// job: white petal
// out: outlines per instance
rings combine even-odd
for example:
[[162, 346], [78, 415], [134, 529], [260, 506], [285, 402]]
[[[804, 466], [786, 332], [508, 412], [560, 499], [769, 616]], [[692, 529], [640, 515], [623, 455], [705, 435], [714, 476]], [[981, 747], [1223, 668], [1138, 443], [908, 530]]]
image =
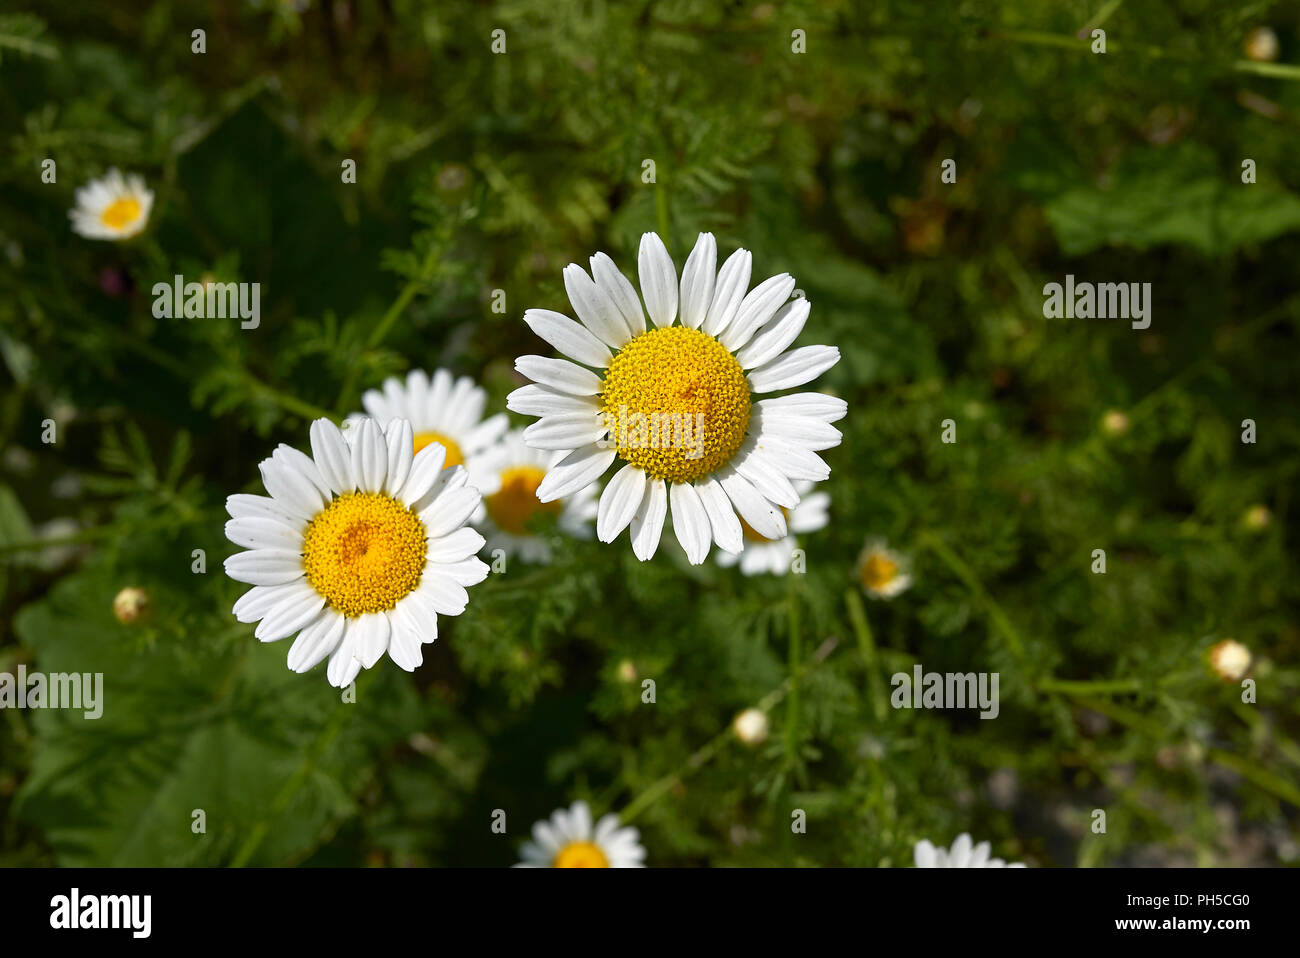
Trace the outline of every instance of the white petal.
[[804, 327], [810, 311], [810, 302], [804, 298], [799, 298], [782, 306], [773, 320], [759, 330], [745, 346], [736, 353], [736, 359], [744, 370], [757, 367], [777, 357], [795, 340]]
[[437, 568], [439, 573], [447, 576], [461, 585], [467, 587], [478, 584], [485, 580], [490, 570], [488, 565], [481, 560], [473, 557], [453, 562], [437, 562]]
[[425, 562], [442, 564], [459, 562], [477, 553], [483, 547], [485, 540], [480, 533], [469, 527], [462, 527], [448, 535], [429, 540]]
[[602, 419], [593, 412], [578, 414], [567, 414], [544, 417], [526, 428], [523, 434], [528, 445], [536, 449], [569, 451], [593, 443], [605, 435], [607, 427]]
[[388, 651], [390, 659], [401, 668], [408, 672], [413, 671], [422, 664], [423, 655], [422, 650], [421, 627], [419, 623], [412, 615], [405, 603], [400, 603], [387, 613], [391, 628]]
[[368, 669], [374, 666], [387, 650], [390, 632], [390, 624], [387, 616], [383, 611], [365, 614], [353, 621], [351, 627], [355, 634], [356, 649], [361, 661], [362, 667]]
[[301, 531], [280, 520], [258, 517], [243, 517], [229, 520], [225, 525], [225, 535], [231, 541], [247, 549], [274, 548], [296, 551], [301, 551], [303, 541]]
[[744, 546], [743, 531], [730, 500], [720, 484], [711, 476], [695, 482], [695, 488], [704, 509], [708, 516], [713, 537], [721, 549], [732, 554], [740, 553]]
[[293, 581], [303, 576], [302, 558], [298, 553], [279, 549], [260, 549], [234, 554], [225, 560], [224, 567], [228, 576], [235, 580], [253, 585], [278, 585]]
[[535, 494], [539, 501], [545, 503], [569, 496], [585, 488], [600, 477], [613, 461], [616, 455], [616, 448], [602, 449], [593, 443], [574, 450], [548, 469]]
[[753, 446], [732, 461], [731, 467], [751, 483], [762, 496], [777, 505], [792, 509], [799, 502], [799, 496], [792, 484], [782, 471], [778, 469], [764, 450]]
[[775, 466], [788, 478], [795, 480], [823, 481], [830, 476], [830, 468], [822, 458], [806, 447], [764, 432], [758, 436], [757, 445], [768, 455]]
[[432, 601], [418, 590], [407, 595], [401, 602], [402, 607], [416, 627], [418, 635], [422, 644], [429, 644], [434, 642], [438, 635], [438, 625], [437, 614]]
[[588, 366], [607, 367], [611, 357], [608, 347], [578, 323], [561, 314], [552, 311], [539, 309], [530, 309], [525, 312], [524, 320], [535, 334], [550, 344], [561, 353]]
[[465, 588], [449, 577], [429, 572], [437, 566], [427, 566], [418, 589], [421, 595], [431, 602], [436, 613], [453, 616], [461, 614], [467, 606], [468, 594]]
[[712, 303], [707, 316], [701, 328], [705, 332], [716, 337], [733, 321], [747, 290], [752, 268], [752, 255], [746, 250], [738, 248], [724, 263], [718, 274]]
[[606, 254], [599, 252], [590, 258], [591, 274], [597, 284], [615, 304], [622, 315], [629, 334], [634, 337], [644, 332], [646, 328], [645, 316], [639, 298], [633, 285]]
[[305, 581], [297, 581], [286, 584], [265, 586], [256, 586], [246, 592], [235, 602], [232, 611], [238, 622], [247, 623], [258, 621], [284, 601], [291, 601], [300, 588], [312, 589]]
[[402, 502], [409, 507], [425, 496], [441, 476], [447, 450], [440, 443], [430, 443], [414, 456], [410, 470], [399, 497]]
[[629, 462], [613, 476], [600, 496], [597, 521], [597, 537], [602, 542], [611, 543], [630, 522], [647, 493], [648, 479], [647, 473]]
[[331, 609], [326, 609], [316, 621], [302, 630], [290, 649], [287, 660], [288, 669], [300, 673], [306, 672], [321, 662], [336, 649], [344, 631], [345, 621], [343, 616]]
[[724, 347], [734, 352], [744, 346], [758, 329], [772, 319], [783, 304], [787, 301], [795, 286], [795, 279], [787, 274], [779, 274], [764, 281], [747, 294], [737, 312], [736, 317], [719, 337]]
[[783, 513], [760, 494], [749, 481], [730, 468], [718, 474], [717, 478], [740, 517], [757, 533], [765, 538], [773, 540], [783, 538], [787, 531]]
[[751, 420], [751, 429], [765, 440], [770, 437], [811, 450], [823, 450], [837, 446], [842, 442], [842, 434], [837, 428], [824, 421], [803, 416], [788, 416], [760, 411]]
[[622, 315], [615, 303], [591, 278], [578, 264], [570, 264], [563, 272], [566, 291], [580, 322], [600, 340], [616, 351], [630, 340], [631, 335]]
[[650, 478], [647, 484], [646, 493], [631, 523], [631, 536], [634, 554], [642, 561], [647, 561], [652, 558], [658, 546], [667, 510], [667, 494], [666, 485], [663, 479]]
[[387, 463], [384, 489], [390, 495], [395, 497], [401, 492], [410, 472], [414, 456], [414, 441], [413, 430], [410, 422], [404, 419], [395, 419], [389, 423], [385, 432], [387, 451]]
[[711, 528], [708, 516], [693, 486], [688, 483], [673, 483], [670, 496], [674, 531], [691, 564], [697, 565], [703, 562], [707, 556], [712, 542]]
[[441, 494], [419, 514], [420, 521], [424, 523], [427, 536], [431, 539], [443, 537], [462, 527], [472, 514], [481, 501], [481, 496], [475, 488], [465, 486]]
[[272, 453], [272, 460], [305, 478], [314, 486], [323, 502], [327, 503], [332, 497], [328, 484], [313, 459], [302, 451], [281, 443]]
[[647, 311], [655, 325], [662, 328], [671, 325], [677, 313], [678, 301], [678, 283], [675, 268], [661, 238], [656, 233], [644, 233], [641, 239], [638, 256], [638, 263], [642, 296], [645, 300]]
[[597, 397], [580, 397], [562, 393], [542, 385], [529, 384], [512, 391], [507, 398], [507, 409], [520, 414], [539, 417], [558, 415], [574, 415], [586, 413], [598, 413], [601, 407]]
[[311, 424], [309, 432], [313, 456], [323, 479], [336, 494], [345, 494], [356, 490], [356, 483], [352, 475], [349, 449], [340, 429], [328, 419], [318, 419]]
[[355, 630], [350, 625], [345, 631], [342, 640], [330, 657], [327, 672], [328, 679], [333, 687], [344, 688], [352, 682], [361, 669], [361, 663], [355, 640]]
[[565, 359], [528, 355], [517, 358], [514, 368], [522, 375], [535, 382], [572, 396], [596, 396], [601, 390], [601, 379], [593, 372]]
[[704, 321], [712, 303], [716, 276], [716, 243], [712, 233], [701, 233], [683, 269], [680, 287], [680, 312], [682, 324], [693, 329], [698, 329]]
[[315, 621], [324, 605], [325, 598], [309, 586], [304, 590], [300, 591], [287, 601], [283, 600], [263, 618], [255, 631], [255, 637], [262, 642], [277, 641], [297, 632]]
[[258, 465], [264, 485], [281, 508], [297, 519], [310, 520], [325, 506], [326, 500], [315, 485], [306, 477], [281, 461], [267, 459]]
[[294, 524], [293, 515], [274, 499], [268, 496], [245, 494], [234, 494], [227, 497], [226, 505], [227, 511], [233, 518], [258, 517]]
[[847, 402], [840, 398], [821, 393], [807, 392], [760, 400], [755, 404], [764, 414], [769, 413], [784, 415], [804, 416], [829, 422], [835, 422], [847, 414]]
[[351, 452], [351, 468], [360, 490], [369, 493], [376, 493], [382, 491], [387, 469], [388, 452], [384, 437], [377, 422], [372, 419], [362, 419], [349, 430], [352, 443]]
[[748, 372], [748, 379], [753, 392], [770, 392], [798, 386], [808, 382], [835, 365], [840, 357], [837, 347], [820, 345], [802, 347], [783, 354], [778, 358]]

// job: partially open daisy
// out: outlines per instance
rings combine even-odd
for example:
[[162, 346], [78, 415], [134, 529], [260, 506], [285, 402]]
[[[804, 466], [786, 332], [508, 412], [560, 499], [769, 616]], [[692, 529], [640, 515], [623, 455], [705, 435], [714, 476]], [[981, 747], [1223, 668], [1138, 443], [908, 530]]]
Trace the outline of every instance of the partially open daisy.
[[258, 467], [270, 496], [239, 494], [228, 497], [226, 537], [248, 550], [225, 559], [225, 571], [234, 579], [254, 586], [235, 603], [233, 612], [240, 622], [259, 622], [254, 635], [266, 643], [299, 633], [288, 654], [289, 669], [303, 673], [328, 657], [327, 679], [340, 689], [351, 683], [361, 668], [371, 668], [386, 652], [399, 667], [411, 672], [422, 663], [422, 645], [436, 640], [438, 615], [459, 615], [469, 602], [466, 588], [484, 580], [489, 568], [474, 556], [485, 540], [465, 523], [480, 503], [479, 493], [467, 484], [464, 468], [444, 470], [445, 448], [432, 443], [415, 455], [412, 426], [405, 420], [393, 420], [383, 432], [374, 420], [363, 419], [344, 431], [323, 418], [310, 425], [311, 456], [283, 444]]
[[974, 845], [969, 833], [961, 833], [954, 842], [950, 849], [937, 848], [928, 840], [923, 840], [917, 843], [914, 849], [915, 866], [919, 868], [1020, 868], [1027, 867], [1022, 863], [1006, 863], [1003, 859], [990, 858], [991, 846], [987, 841]]
[[[431, 443], [438, 443], [446, 449], [445, 469], [461, 465], [496, 441], [508, 426], [508, 419], [504, 412], [484, 419], [487, 393], [468, 376], [455, 378], [446, 370], [436, 369], [431, 379], [423, 370], [411, 370], [404, 381], [396, 377], [386, 379], [380, 389], [367, 390], [361, 398], [365, 413], [385, 428], [392, 419], [406, 419], [411, 423], [414, 435], [414, 449], [417, 453]], [[353, 414], [349, 422], [366, 417], [361, 414]]]
[[103, 178], [91, 181], [75, 191], [75, 207], [69, 213], [74, 231], [84, 237], [92, 239], [119, 240], [131, 237], [141, 232], [147, 224], [154, 197], [139, 175], [134, 174], [124, 177], [118, 169], [112, 167]]
[[633, 827], [621, 827], [617, 816], [611, 813], [604, 816], [593, 826], [591, 813], [586, 801], [575, 801], [568, 811], [561, 809], [554, 812], [549, 820], [535, 823], [532, 831], [533, 839], [522, 846], [520, 852], [523, 860], [514, 867], [597, 868], [627, 868], [644, 867], [645, 850], [639, 843], [639, 831]]
[[872, 539], [867, 541], [859, 557], [855, 574], [862, 587], [869, 597], [877, 599], [892, 599], [910, 587], [913, 581], [910, 572], [910, 558], [888, 548], [887, 543], [882, 539]]
[[783, 575], [790, 571], [793, 555], [798, 546], [797, 533], [808, 533], [824, 528], [828, 521], [829, 496], [825, 492], [811, 493], [815, 483], [802, 480], [794, 484], [801, 501], [791, 510], [784, 510], [788, 534], [776, 540], [769, 539], [757, 533], [742, 520], [743, 550], [739, 556], [721, 551], [717, 557], [718, 563], [726, 568], [739, 564], [741, 572], [746, 575], [772, 574]]
[[471, 458], [467, 465], [470, 483], [483, 495], [483, 505], [472, 521], [486, 536], [488, 550], [501, 549], [528, 562], [549, 563], [552, 556], [551, 546], [539, 532], [551, 516], [559, 529], [575, 537], [588, 538], [596, 515], [596, 488], [590, 484], [567, 498], [542, 503], [535, 492], [563, 453], [533, 449], [524, 442], [521, 430], [512, 430], [489, 448]]
[[574, 263], [564, 270], [565, 287], [579, 322], [552, 311], [531, 308], [523, 317], [535, 333], [571, 359], [522, 356], [515, 368], [534, 382], [513, 392], [506, 403], [510, 410], [541, 418], [523, 432], [529, 446], [564, 453], [537, 491], [543, 503], [568, 496], [596, 481], [617, 458], [626, 463], [609, 481], [598, 502], [597, 535], [602, 542], [612, 542], [630, 523], [633, 551], [643, 562], [654, 555], [670, 508], [674, 530], [692, 564], [703, 563], [713, 543], [734, 554], [743, 549], [742, 519], [761, 536], [779, 540], [787, 531], [784, 512], [799, 503], [793, 481], [827, 479], [829, 468], [816, 452], [839, 444], [842, 434], [830, 424], [847, 413], [843, 400], [814, 392], [753, 401], [752, 396], [802, 386], [838, 362], [838, 349], [823, 345], [787, 350], [802, 329], [811, 309], [806, 298], [788, 301], [796, 282], [787, 273], [771, 277], [748, 292], [752, 255], [739, 249], [717, 270], [714, 236], [701, 234], [679, 277], [659, 236], [649, 232], [642, 237], [639, 253], [641, 296], [605, 253], [591, 257], [591, 275]]

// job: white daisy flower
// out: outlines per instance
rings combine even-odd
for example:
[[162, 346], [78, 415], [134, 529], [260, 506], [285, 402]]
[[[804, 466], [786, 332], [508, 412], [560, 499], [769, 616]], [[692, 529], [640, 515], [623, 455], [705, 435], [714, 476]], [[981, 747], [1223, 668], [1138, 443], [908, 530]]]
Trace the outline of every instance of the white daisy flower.
[[620, 827], [618, 816], [612, 813], [604, 816], [593, 826], [591, 812], [586, 802], [578, 800], [567, 810], [557, 809], [548, 821], [535, 822], [532, 832], [533, 839], [522, 846], [520, 852], [523, 860], [514, 867], [597, 868], [629, 868], [644, 867], [645, 848], [639, 844], [639, 831], [633, 827]]
[[549, 471], [563, 456], [562, 452], [533, 449], [524, 441], [521, 430], [513, 430], [492, 446], [472, 457], [467, 464], [470, 483], [484, 496], [483, 505], [472, 521], [485, 532], [488, 551], [501, 549], [528, 562], [548, 564], [553, 556], [549, 543], [535, 533], [533, 524], [538, 515], [555, 515], [559, 529], [578, 538], [588, 538], [597, 511], [595, 486], [587, 486], [565, 499], [542, 503], [535, 493]]
[[802, 480], [793, 484], [801, 499], [793, 510], [784, 510], [788, 533], [778, 540], [770, 540], [758, 534], [742, 520], [744, 548], [739, 556], [721, 551], [716, 559], [724, 568], [739, 564], [741, 572], [746, 575], [770, 574], [783, 575], [790, 571], [793, 554], [798, 547], [798, 541], [795, 534], [813, 532], [825, 527], [828, 522], [829, 496], [823, 492], [808, 494], [815, 484]]
[[445, 468], [461, 465], [496, 441], [508, 427], [508, 417], [502, 413], [483, 419], [488, 394], [467, 375], [456, 379], [446, 370], [436, 369], [431, 378], [422, 370], [411, 370], [404, 381], [395, 376], [385, 380], [380, 389], [366, 390], [361, 399], [366, 414], [356, 413], [348, 417], [349, 423], [367, 417], [375, 419], [384, 429], [392, 419], [406, 419], [411, 423], [414, 434], [414, 448], [417, 453], [431, 443], [437, 442], [446, 449]]
[[[807, 384], [838, 361], [838, 349], [823, 345], [787, 350], [804, 326], [810, 307], [806, 298], [787, 302], [796, 282], [787, 273], [771, 277], [748, 292], [752, 254], [739, 249], [717, 270], [714, 236], [701, 234], [679, 277], [659, 236], [649, 232], [642, 237], [639, 254], [641, 296], [605, 253], [591, 257], [591, 275], [574, 263], [563, 270], [566, 289], [579, 322], [549, 310], [529, 309], [524, 318], [535, 333], [571, 359], [522, 356], [515, 368], [534, 382], [513, 392], [506, 403], [512, 411], [541, 418], [523, 432], [531, 447], [565, 453], [537, 490], [543, 503], [569, 496], [596, 481], [618, 457], [626, 463], [610, 480], [598, 501], [597, 536], [611, 543], [630, 523], [633, 553], [644, 562], [654, 555], [670, 508], [674, 530], [692, 565], [703, 562], [715, 541], [726, 552], [739, 553], [743, 546], [741, 519], [766, 539], [781, 539], [788, 532], [782, 508], [794, 509], [799, 498], [792, 481], [827, 479], [830, 469], [816, 452], [840, 444], [841, 433], [830, 425], [848, 411], [844, 400], [814, 392], [752, 401], [751, 396]], [[646, 312], [654, 325], [646, 331]]]
[[884, 539], [872, 539], [867, 541], [860, 555], [856, 570], [858, 580], [870, 598], [891, 599], [910, 587], [912, 583], [909, 558], [888, 548]]
[[349, 686], [361, 668], [371, 668], [386, 653], [401, 668], [410, 672], [422, 663], [422, 644], [436, 640], [438, 615], [459, 615], [469, 602], [466, 588], [484, 580], [489, 568], [474, 556], [485, 540], [465, 523], [480, 504], [480, 494], [467, 484], [464, 468], [443, 469], [446, 450], [435, 442], [415, 455], [412, 424], [399, 418], [382, 431], [374, 420], [364, 419], [345, 431], [323, 418], [310, 425], [311, 456], [283, 444], [258, 467], [270, 496], [239, 494], [228, 497], [226, 536], [247, 549], [224, 560], [229, 577], [254, 586], [235, 603], [233, 611], [239, 622], [260, 622], [254, 635], [266, 643], [299, 633], [288, 654], [288, 668], [301, 674], [328, 657], [327, 679], [336, 687]]
[[135, 236], [145, 228], [151, 211], [154, 195], [146, 186], [141, 176], [132, 174], [124, 178], [118, 169], [112, 167], [102, 179], [93, 180], [75, 191], [75, 208], [68, 212], [75, 232], [88, 239], [120, 240]]
[[986, 841], [973, 846], [971, 836], [967, 833], [961, 833], [954, 842], [950, 849], [937, 848], [928, 840], [923, 840], [917, 843], [914, 849], [915, 866], [919, 868], [1020, 868], [1027, 867], [1022, 863], [1007, 863], [1002, 859], [990, 858], [991, 844]]

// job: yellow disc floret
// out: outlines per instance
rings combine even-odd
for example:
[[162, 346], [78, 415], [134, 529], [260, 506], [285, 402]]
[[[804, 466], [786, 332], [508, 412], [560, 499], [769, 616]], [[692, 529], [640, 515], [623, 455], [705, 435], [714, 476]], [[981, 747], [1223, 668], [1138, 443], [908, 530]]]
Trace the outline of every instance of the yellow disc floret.
[[533, 516], [541, 513], [558, 514], [563, 504], [558, 500], [542, 504], [538, 499], [535, 492], [547, 473], [541, 467], [527, 465], [507, 468], [501, 472], [501, 486], [498, 492], [484, 498], [484, 503], [489, 516], [498, 528], [513, 535], [530, 535], [529, 523]]
[[601, 394], [603, 419], [610, 431], [609, 441], [617, 446], [618, 456], [654, 477], [676, 482], [688, 482], [710, 474], [730, 461], [746, 436], [751, 409], [749, 384], [737, 359], [712, 336], [687, 327], [675, 326], [651, 330], [632, 339], [613, 358], [605, 373]]
[[606, 868], [610, 867], [607, 857], [600, 847], [591, 842], [582, 841], [570, 843], [560, 850], [553, 861], [553, 867], [560, 868]]
[[862, 583], [869, 589], [875, 591], [883, 590], [892, 583], [900, 571], [898, 563], [884, 553], [876, 552], [869, 555], [861, 564], [860, 573]]
[[101, 214], [101, 221], [103, 225], [111, 229], [122, 229], [135, 222], [139, 217], [141, 210], [141, 203], [136, 198], [121, 198], [114, 201], [105, 208]]
[[391, 609], [418, 586], [427, 556], [426, 529], [414, 512], [388, 495], [373, 493], [351, 493], [336, 498], [313, 518], [304, 532], [303, 563], [307, 581], [325, 598], [329, 606], [349, 618]]
[[435, 442], [443, 446], [446, 451], [446, 457], [444, 463], [444, 469], [463, 464], [465, 460], [461, 448], [457, 442], [444, 434], [437, 432], [429, 431], [416, 433], [414, 437], [414, 452], [417, 454], [428, 445]]

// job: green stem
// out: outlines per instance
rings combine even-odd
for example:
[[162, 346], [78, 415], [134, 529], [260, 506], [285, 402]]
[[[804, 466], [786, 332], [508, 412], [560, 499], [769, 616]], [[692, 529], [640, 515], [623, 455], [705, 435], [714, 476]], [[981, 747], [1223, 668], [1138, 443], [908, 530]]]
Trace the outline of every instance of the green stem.
[[936, 554], [963, 583], [984, 607], [992, 623], [1003, 637], [1016, 658], [1024, 662], [1025, 655], [1021, 639], [1000, 605], [989, 595], [970, 568], [943, 540], [933, 533], [925, 532], [920, 535], [919, 540]]
[[1068, 695], [1078, 695], [1101, 694], [1105, 695], [1138, 692], [1144, 685], [1139, 679], [1123, 680], [1098, 680], [1082, 681], [1057, 679], [1049, 677], [1041, 680], [1037, 684], [1037, 691], [1047, 693], [1056, 693]]
[[863, 662], [874, 715], [877, 722], [883, 722], [886, 717], [886, 696], [879, 667], [877, 650], [861, 597], [856, 589], [850, 588], [845, 591], [845, 601], [852, 627], [858, 640], [859, 649]]
[[[802, 660], [800, 621], [800, 608], [797, 583], [797, 578], [792, 572], [788, 577], [789, 582], [788, 595], [788, 623], [789, 627], [788, 646], [788, 670], [791, 677], [795, 674]], [[800, 705], [797, 687], [792, 685], [787, 704], [787, 717], [785, 733], [787, 758], [792, 764], [795, 759], [800, 715]]]

